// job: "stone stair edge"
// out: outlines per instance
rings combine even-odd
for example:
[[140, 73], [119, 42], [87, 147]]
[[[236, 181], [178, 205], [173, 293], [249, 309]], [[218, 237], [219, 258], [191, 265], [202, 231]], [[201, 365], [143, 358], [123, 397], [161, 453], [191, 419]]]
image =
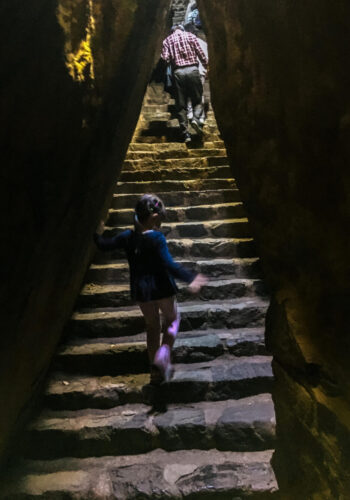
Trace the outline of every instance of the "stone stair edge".
[[[278, 490], [276, 479], [271, 465], [273, 450], [242, 452], [219, 451], [215, 449], [205, 450], [184, 450], [169, 452], [159, 449], [144, 454], [118, 457], [109, 457], [77, 459], [72, 458], [46, 461], [24, 461], [21, 465], [22, 474], [30, 480], [18, 483], [18, 478], [10, 475], [10, 483], [5, 486], [5, 499], [16, 498], [28, 498], [17, 495], [36, 495], [38, 491], [45, 495], [51, 493], [56, 494], [62, 492], [66, 498], [76, 498], [77, 489], [87, 498], [103, 500], [114, 497], [112, 475], [120, 468], [128, 470], [132, 473], [128, 482], [128, 477], [118, 479], [121, 485], [123, 479], [128, 484], [133, 479], [140, 477], [139, 491], [144, 494], [145, 473], [147, 477], [147, 484], [154, 484], [162, 489], [163, 498], [173, 499], [183, 497], [183, 492], [187, 497], [192, 491], [204, 490], [204, 496], [210, 486], [212, 493], [217, 489], [220, 495], [227, 493], [245, 495], [249, 490], [249, 498], [255, 499], [254, 491], [259, 495], [265, 491], [271, 495]], [[224, 472], [226, 480], [218, 480], [213, 486], [212, 475], [208, 477], [208, 468], [212, 468], [214, 463], [215, 470]], [[190, 473], [193, 479], [185, 492], [181, 487], [182, 478], [186, 479]], [[118, 500], [131, 499], [128, 495], [122, 496], [120, 491]], [[160, 474], [152, 482], [152, 475], [155, 471]], [[149, 499], [154, 492], [150, 491]]]

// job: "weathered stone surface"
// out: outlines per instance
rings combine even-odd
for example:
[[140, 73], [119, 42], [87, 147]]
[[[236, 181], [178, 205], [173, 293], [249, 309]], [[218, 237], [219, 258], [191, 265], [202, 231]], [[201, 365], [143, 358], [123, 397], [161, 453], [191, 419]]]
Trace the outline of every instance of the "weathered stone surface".
[[[112, 285], [104, 285], [88, 284], [83, 288], [81, 293], [77, 302], [77, 307], [80, 309], [96, 307], [98, 308], [127, 306], [133, 303], [130, 297], [130, 288], [128, 284]], [[209, 281], [207, 285], [203, 287], [200, 293], [197, 297], [204, 301], [224, 299], [228, 298], [232, 299], [242, 297], [261, 295], [262, 287], [260, 280], [234, 279], [233, 279]], [[193, 301], [193, 295], [188, 290], [188, 286], [181, 284], [179, 286], [180, 293], [176, 296], [179, 302], [189, 301]], [[255, 293], [260, 290], [260, 293]]]
[[[81, 360], [65, 360], [61, 367], [65, 369], [65, 373], [57, 373], [50, 383], [46, 391], [45, 400], [48, 408], [62, 410], [77, 410], [85, 408], [110, 408], [128, 403], [151, 402], [152, 398], [159, 397], [165, 403], [175, 403], [206, 401], [215, 401], [227, 399], [237, 399], [271, 391], [272, 378], [271, 359], [266, 356], [258, 356], [251, 358], [237, 358], [227, 355], [212, 359], [224, 350], [208, 351], [211, 356], [207, 356], [211, 361], [193, 363], [193, 361], [201, 361], [200, 353], [205, 359], [205, 354], [198, 347], [198, 359], [183, 355], [175, 348], [173, 359], [186, 364], [175, 363], [175, 376], [166, 386], [159, 388], [146, 387], [144, 396], [142, 391], [144, 386], [149, 383], [149, 377], [146, 365], [146, 373], [120, 376], [110, 376], [110, 374], [119, 372], [118, 366], [111, 365], [108, 359], [102, 369], [98, 366], [97, 373], [105, 375], [97, 377], [93, 353], [90, 354], [91, 362], [82, 366]], [[129, 363], [133, 367], [131, 371], [138, 371], [138, 367]], [[89, 375], [76, 375], [80, 373], [88, 373]], [[102, 355], [96, 352], [97, 357]]]
[[[262, 300], [254, 298], [231, 300], [206, 303], [191, 302], [180, 304], [181, 320], [181, 330], [186, 331], [198, 328], [237, 328], [249, 326], [259, 326], [263, 325], [268, 303]], [[140, 309], [133, 307], [125, 307], [115, 310], [110, 310], [78, 312], [74, 314], [68, 327], [71, 334], [88, 337], [133, 335], [142, 332], [144, 328], [144, 322]]]
[[[350, 15], [350, 4], [343, 0], [331, 5], [326, 2], [294, 2], [289, 0], [257, 2], [242, 0], [199, 0], [198, 4], [207, 29], [211, 59], [210, 75], [213, 101], [218, 121], [259, 248], [266, 276], [271, 286], [273, 298], [267, 332], [269, 346], [279, 363], [295, 382], [298, 393], [298, 383], [310, 387], [310, 379], [325, 392], [336, 393], [343, 411], [331, 410], [336, 421], [347, 418], [350, 405], [349, 322], [349, 188], [350, 184], [349, 93], [350, 74], [347, 49], [350, 42], [350, 35], [346, 21]], [[325, 463], [338, 463], [333, 470], [344, 469], [340, 462], [340, 447], [335, 461], [327, 446], [328, 434], [319, 440], [316, 426], [312, 431], [314, 438], [297, 440], [303, 445], [296, 450], [291, 434], [294, 430], [293, 422], [283, 410], [277, 417], [281, 439], [287, 447], [276, 455], [283, 461], [285, 471], [292, 462], [297, 468], [296, 480], [286, 485], [282, 498], [346, 498], [349, 494], [349, 480], [337, 479], [330, 469], [324, 470]], [[277, 408], [290, 408], [282, 383], [276, 395], [282, 399]], [[318, 406], [312, 395], [305, 406], [311, 413]], [[318, 481], [319, 469], [324, 471], [324, 480]], [[343, 438], [336, 432], [332, 439]], [[344, 468], [350, 469], [350, 458]], [[305, 469], [311, 477], [305, 480]]]
[[226, 157], [226, 149], [218, 149], [214, 148], [206, 149], [201, 148], [197, 149], [179, 148], [173, 148], [155, 149], [154, 147], [153, 151], [128, 151], [126, 156], [126, 160], [140, 160], [149, 159], [153, 161], [159, 159], [174, 159], [186, 157], [201, 157], [199, 158], [214, 156], [221, 156]]
[[0, 457], [6, 447], [9, 434], [19, 414], [36, 390], [47, 368], [65, 322], [69, 317], [89, 260], [93, 244], [91, 236], [108, 203], [139, 113], [144, 92], [166, 25], [165, 19], [169, 0], [135, 1], [121, 2], [98, 0], [59, 0], [51, 2], [27, 0], [24, 6], [19, 0], [2, 3], [0, 10], [2, 22], [1, 61], [2, 74], [1, 101], [1, 115], [6, 132], [1, 137], [1, 211], [3, 215], [1, 252], [4, 274], [1, 280], [2, 328], [7, 334], [2, 339], [0, 362], [0, 392], [3, 405], [0, 426]]
[[[219, 204], [201, 205], [194, 207], [175, 207], [167, 208], [166, 215], [166, 222], [174, 222], [196, 220], [213, 220], [233, 218], [241, 218], [246, 217], [242, 203], [221, 203]], [[116, 210], [110, 210], [107, 222], [107, 226], [125, 225], [129, 224], [133, 221], [134, 207], [132, 209]]]
[[234, 179], [219, 179], [205, 179], [178, 181], [155, 181], [133, 182], [118, 182], [115, 192], [117, 194], [121, 194], [138, 193], [142, 194], [151, 192], [182, 191], [185, 189], [199, 191], [197, 190], [227, 189], [233, 189], [237, 187]]
[[[239, 259], [220, 259], [198, 260], [180, 259], [176, 260], [183, 265], [201, 272], [211, 277], [225, 277], [232, 276], [236, 278], [246, 278], [255, 279], [261, 276], [260, 261], [256, 258], [243, 258]], [[124, 283], [129, 281], [129, 277], [128, 264], [124, 261], [101, 265], [92, 265], [89, 270], [86, 277], [86, 282], [100, 284]]]
[[[179, 222], [169, 223], [165, 222], [162, 226], [162, 231], [166, 237], [171, 239], [180, 238], [203, 238], [201, 237], [210, 238], [218, 237], [216, 238], [246, 238], [250, 236], [251, 232], [246, 218], [241, 218], [239, 219], [217, 220], [210, 221], [188, 222]], [[129, 226], [123, 226], [113, 229], [117, 232], [121, 232], [127, 228], [132, 228]], [[110, 233], [106, 230], [106, 234]]]
[[[118, 500], [130, 500], [142, 495], [145, 498], [160, 498], [172, 500], [183, 498], [208, 497], [208, 490], [212, 498], [240, 498], [263, 499], [263, 493], [268, 499], [277, 489], [277, 484], [270, 464], [272, 456], [271, 451], [245, 453], [241, 452], [220, 452], [216, 450], [205, 451], [199, 450], [167, 452], [156, 450], [146, 454], [122, 457], [77, 459], [42, 461], [27, 461], [22, 464], [23, 479], [20, 484], [12, 476], [6, 488], [4, 500], [29, 500], [29, 498], [54, 498], [58, 500], [85, 500], [89, 498], [100, 500], [118, 498]], [[158, 490], [160, 495], [155, 496]]]
[[[184, 258], [220, 258], [248, 258], [256, 256], [256, 249], [253, 239], [249, 238], [194, 238], [190, 239], [185, 238], [171, 239], [167, 241], [169, 250], [175, 258], [181, 257]], [[114, 260], [119, 260], [124, 257], [125, 259], [125, 253], [121, 251], [113, 251], [111, 252], [97, 252], [94, 259], [94, 264], [110, 262]]]
[[[167, 207], [184, 205], [185, 206], [191, 206], [202, 205], [207, 203], [240, 202], [239, 190], [235, 189], [209, 190], [201, 190], [199, 191], [194, 189], [190, 191], [183, 191], [165, 192], [157, 191], [158, 194], [164, 202]], [[119, 194], [114, 196], [112, 202], [112, 208], [117, 209], [135, 207], [138, 200], [140, 198], [140, 194]]]
[[178, 167], [172, 166], [170, 170], [162, 168], [158, 169], [154, 166], [148, 169], [145, 167], [139, 171], [136, 170], [132, 171], [125, 171], [121, 174], [120, 179], [121, 182], [131, 182], [159, 180], [165, 179], [166, 180], [172, 180], [170, 179], [178, 180], [207, 179], [213, 179], [230, 177], [231, 173], [230, 167], [227, 165], [215, 167], [204, 167], [194, 168]]
[[66, 456], [85, 457], [91, 456], [116, 455], [132, 453], [144, 453], [158, 447], [170, 451], [195, 448], [200, 449], [215, 448], [234, 451], [262, 450], [271, 448], [274, 444], [274, 432], [273, 405], [270, 395], [263, 394], [243, 399], [185, 404], [180, 406], [170, 405], [164, 414], [156, 415], [149, 414], [147, 406], [138, 404], [116, 407], [111, 410], [83, 410], [76, 412], [44, 412], [37, 420], [32, 423], [28, 432], [30, 440], [35, 440], [36, 445], [24, 451], [27, 457], [50, 459]]
[[[55, 366], [66, 371], [71, 371], [83, 373], [93, 373], [99, 375], [109, 374], [134, 373], [142, 373], [148, 371], [148, 359], [146, 353], [146, 344], [144, 336], [142, 334], [143, 340], [135, 340], [132, 336], [127, 343], [127, 338], [124, 338], [122, 343], [118, 342], [118, 338], [114, 339], [114, 343], [100, 340], [95, 338], [89, 343], [86, 338], [80, 342], [65, 345], [57, 354]], [[224, 350], [223, 344], [218, 336], [213, 332], [206, 334], [199, 334], [193, 331], [192, 334], [184, 334], [177, 338], [174, 349], [174, 359], [178, 362], [191, 362], [200, 361], [213, 358], [222, 354]]]

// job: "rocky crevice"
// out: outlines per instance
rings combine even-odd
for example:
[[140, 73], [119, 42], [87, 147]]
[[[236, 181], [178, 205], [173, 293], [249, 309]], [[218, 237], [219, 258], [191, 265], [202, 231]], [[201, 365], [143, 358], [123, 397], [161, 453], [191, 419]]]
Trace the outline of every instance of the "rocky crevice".
[[[169, 208], [169, 220], [163, 228], [174, 256], [186, 265], [206, 273], [211, 278], [198, 297], [189, 296], [184, 286], [180, 290], [181, 329], [174, 348], [175, 375], [169, 383], [155, 389], [150, 386], [143, 319], [138, 308], [129, 302], [127, 265], [118, 253], [96, 254], [77, 304], [77, 309], [66, 329], [65, 340], [55, 357], [44, 398], [44, 408], [30, 424], [22, 443], [19, 463], [8, 472], [9, 481], [3, 493], [4, 498], [109, 499], [156, 498], [208, 498], [239, 498], [269, 499], [275, 497], [277, 486], [271, 463], [275, 439], [275, 419], [271, 391], [273, 378], [270, 357], [266, 351], [264, 339], [264, 322], [268, 301], [260, 276], [260, 270], [248, 224], [235, 182], [229, 175], [226, 153], [218, 132], [212, 111], [209, 112], [203, 145], [199, 142], [189, 149], [183, 144], [167, 142], [174, 133], [171, 113], [159, 119], [159, 106], [172, 106], [159, 86], [153, 85], [146, 96], [139, 126], [129, 149], [108, 217], [109, 231], [120, 231], [132, 222], [132, 209], [139, 192], [157, 191]], [[153, 161], [157, 162], [156, 172], [149, 169]], [[152, 173], [157, 180], [148, 180], [148, 172]]]

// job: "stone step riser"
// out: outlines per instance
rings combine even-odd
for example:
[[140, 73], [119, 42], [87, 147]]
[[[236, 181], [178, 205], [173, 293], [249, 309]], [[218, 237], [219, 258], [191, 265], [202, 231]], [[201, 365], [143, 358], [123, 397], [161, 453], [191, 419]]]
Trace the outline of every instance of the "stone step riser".
[[164, 181], [173, 180], [216, 179], [220, 178], [224, 179], [229, 178], [232, 174], [229, 166], [222, 166], [206, 168], [179, 168], [175, 167], [170, 170], [156, 168], [155, 165], [152, 170], [128, 171], [123, 171], [120, 177], [120, 182], [138, 182], [166, 180]]
[[[166, 223], [162, 224], [162, 231], [167, 239], [196, 238], [249, 238], [251, 234], [250, 226], [245, 218], [228, 221], [218, 221], [214, 223], [200, 222], [175, 223], [175, 224], [171, 226]], [[116, 233], [122, 232], [126, 229], [132, 229], [134, 226], [118, 226], [110, 230], [106, 230], [104, 234], [107, 237], [111, 236]]]
[[186, 149], [181, 150], [177, 150], [171, 149], [159, 151], [129, 151], [126, 156], [126, 161], [131, 160], [148, 160], [153, 161], [157, 160], [168, 159], [172, 160], [175, 159], [194, 158], [217, 157], [223, 157], [227, 158], [225, 149], [214, 148], [210, 149], [206, 149], [202, 148], [198, 149]]
[[47, 394], [45, 397], [45, 406], [51, 410], [62, 411], [74, 411], [91, 408], [100, 409], [108, 409], [126, 404], [144, 403], [145, 404], [159, 400], [166, 404], [175, 403], [187, 403], [205, 401], [217, 401], [229, 399], [237, 399], [256, 395], [271, 392], [273, 380], [273, 376], [258, 376], [255, 378], [251, 378], [243, 380], [219, 381], [214, 382], [186, 381], [170, 382], [166, 386], [154, 387], [147, 386], [144, 391], [135, 389], [134, 391], [123, 392], [112, 389], [94, 393], [90, 393], [86, 391], [78, 393], [69, 393], [62, 395]]
[[[232, 299], [243, 297], [252, 297], [266, 295], [262, 281], [255, 282], [236, 282], [224, 284], [217, 286], [210, 286], [210, 284], [202, 288], [201, 293], [196, 297], [200, 300], [206, 301]], [[91, 308], [123, 307], [135, 304], [130, 297], [129, 287], [125, 289], [117, 292], [107, 291], [99, 293], [81, 293], [76, 304], [78, 309]], [[184, 302], [193, 300], [193, 295], [189, 292], [188, 288], [181, 288], [177, 296], [178, 302]]]
[[[266, 307], [252, 306], [247, 306], [241, 309], [237, 308], [217, 309], [208, 306], [208, 308], [196, 311], [185, 311], [181, 313], [181, 324], [180, 331], [189, 331], [197, 329], [216, 328], [241, 328], [263, 326], [266, 312]], [[143, 317], [132, 312], [131, 311], [129, 316], [119, 317], [110, 317], [90, 319], [72, 319], [68, 325], [68, 333], [75, 336], [96, 338], [99, 337], [115, 337], [129, 335], [135, 335], [143, 332], [145, 327]]]
[[[105, 376], [115, 376], [131, 374], [140, 374], [149, 372], [149, 363], [147, 355], [146, 344], [131, 346], [129, 343], [127, 349], [124, 345], [124, 350], [110, 349], [110, 351], [92, 355], [76, 355], [64, 354], [60, 355], [54, 363], [55, 370], [62, 371], [73, 374], [76, 373], [88, 375]], [[172, 361], [179, 363], [195, 363], [213, 359], [223, 354], [224, 350], [223, 343], [212, 347], [203, 347], [199, 349], [184, 346], [179, 348], [174, 347]]]
[[[199, 205], [240, 202], [240, 197], [238, 189], [225, 189], [223, 190], [217, 190], [199, 191], [193, 190], [189, 191], [165, 192], [157, 191], [157, 193], [164, 202], [166, 207], [182, 206], [191, 207], [191, 208]], [[124, 208], [134, 209], [135, 206], [140, 197], [140, 194], [128, 194], [124, 195], [114, 195], [111, 207], [113, 209], [126, 209]]]
[[[163, 129], [159, 131], [158, 135], [153, 131], [143, 135], [139, 132], [135, 135], [133, 139], [134, 143], [139, 144], [143, 144], [166, 143], [173, 140], [178, 141], [179, 139], [179, 133], [178, 129], [174, 128], [169, 132]], [[212, 131], [208, 132], [204, 130], [204, 141], [206, 142], [221, 141], [222, 139], [220, 133], [213, 127]], [[201, 141], [199, 138], [192, 136], [192, 143], [196, 142], [201, 143]]]
[[[234, 218], [243, 218], [246, 216], [243, 205], [238, 203], [230, 205], [209, 205], [194, 207], [189, 207], [167, 208], [166, 217], [166, 222], [180, 222], [201, 221], [216, 220]], [[134, 214], [134, 210], [133, 209], [126, 211], [110, 211], [107, 220], [107, 226], [127, 225], [132, 223]]]
[[[235, 278], [256, 279], [261, 276], [261, 269], [260, 262], [256, 259], [251, 261], [237, 260], [236, 262], [218, 263], [186, 261], [180, 263], [183, 265], [189, 267], [197, 272], [201, 272], [213, 278], [222, 278], [231, 277]], [[97, 268], [91, 267], [88, 271], [86, 278], [86, 283], [106, 284], [125, 283], [129, 283], [129, 272], [127, 264], [122, 267], [117, 267]]]
[[[157, 152], [164, 151], [192, 151], [185, 144], [175, 143], [168, 143], [148, 144], [130, 143], [128, 151], [135, 152], [139, 152], [152, 151], [150, 152], [159, 151]], [[225, 145], [223, 141], [216, 141], [214, 142], [205, 142], [203, 145], [203, 149], [225, 149]]]
[[[257, 500], [278, 499], [274, 494], [278, 488], [271, 465], [272, 451], [245, 453], [220, 452], [212, 450], [208, 452], [199, 451], [164, 453], [161, 449], [145, 455], [135, 455], [126, 459], [122, 457], [109, 457], [90, 460], [66, 459], [64, 464], [48, 461], [41, 463], [27, 460], [24, 480], [20, 481], [10, 473], [11, 482], [6, 488], [4, 498], [11, 500], [32, 500], [37, 497], [38, 490], [42, 492], [40, 498], [48, 500], [127, 500], [135, 499], [152, 500], [156, 498], [164, 500], [187, 499], [233, 500], [244, 499]], [[174, 478], [168, 471], [179, 471]]]
[[[212, 258], [248, 258], [256, 256], [255, 246], [252, 240], [232, 240], [234, 241], [224, 240], [223, 242], [219, 240], [208, 243], [204, 240], [194, 240], [188, 244], [181, 239], [177, 240], [168, 240], [168, 247], [174, 258], [197, 258], [201, 259]], [[99, 264], [108, 263], [115, 260], [119, 260], [126, 257], [122, 251], [108, 252], [103, 252], [97, 251], [95, 256], [94, 263]]]
[[115, 194], [136, 194], [153, 193], [174, 191], [193, 190], [209, 190], [218, 189], [216, 190], [225, 189], [236, 189], [236, 183], [234, 179], [199, 179], [197, 180], [171, 181], [127, 182], [129, 183], [123, 182], [118, 183], [115, 190]]
[[[150, 160], [146, 159], [142, 160], [125, 160], [123, 167], [123, 172], [142, 172], [148, 169], [170, 170], [175, 168], [182, 169], [192, 169], [192, 174], [195, 168], [209, 168], [223, 166], [228, 166], [228, 159], [224, 156], [211, 156], [213, 157], [201, 158], [189, 158], [166, 160]], [[192, 178], [197, 178], [194, 174]], [[227, 177], [231, 177], [231, 175], [227, 175]]]
[[[186, 407], [170, 409], [165, 413], [157, 416], [149, 415], [146, 407], [136, 405], [135, 409], [131, 406], [118, 415], [114, 410], [90, 411], [92, 426], [87, 415], [83, 417], [86, 424], [70, 427], [70, 421], [63, 418], [61, 424], [58, 420], [52, 426], [39, 424], [38, 428], [33, 425], [24, 444], [24, 453], [28, 458], [43, 459], [50, 459], [62, 457], [86, 457], [115, 456], [125, 454], [145, 453], [160, 448], [167, 451], [198, 449], [207, 450], [213, 448], [224, 451], [261, 451], [271, 449], [275, 442], [275, 427], [273, 419], [273, 406], [270, 398], [257, 396], [236, 402], [230, 408], [217, 402], [215, 418], [206, 416], [205, 409], [212, 403], [197, 403]], [[256, 397], [257, 402], [254, 406], [254, 417], [251, 408], [244, 407], [246, 400], [254, 401]], [[32, 447], [27, 443], [36, 443]]]

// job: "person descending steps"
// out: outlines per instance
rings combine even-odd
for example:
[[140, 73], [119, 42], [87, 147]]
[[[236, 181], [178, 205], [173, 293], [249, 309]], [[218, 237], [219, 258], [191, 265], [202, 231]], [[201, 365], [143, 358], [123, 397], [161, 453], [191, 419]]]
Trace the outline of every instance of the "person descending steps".
[[[130, 146], [116, 187], [102, 240], [135, 231], [133, 220], [136, 205], [144, 194], [156, 193], [168, 209], [160, 231], [141, 216], [141, 240], [153, 242], [149, 234], [166, 243], [178, 266], [209, 277], [197, 295], [192, 294], [187, 283], [178, 282], [177, 307], [181, 315], [181, 324], [172, 349], [173, 377], [159, 386], [167, 408], [162, 412], [151, 411], [144, 389], [149, 383], [149, 361], [144, 317], [138, 305], [130, 299], [129, 268], [122, 250], [97, 251], [87, 275], [73, 315], [51, 367], [41, 409], [29, 423], [26, 433], [17, 445], [18, 459], [6, 473], [6, 481], [1, 482], [0, 499], [110, 500], [157, 499], [273, 499], [278, 491], [271, 461], [275, 444], [275, 416], [271, 393], [273, 378], [270, 357], [264, 345], [264, 324], [268, 301], [260, 276], [260, 268], [249, 226], [223, 143], [220, 138], [213, 112], [209, 109], [203, 132], [203, 143], [191, 148], [177, 141], [178, 125], [172, 118], [174, 104], [159, 85], [151, 84], [148, 89], [138, 126]], [[151, 195], [149, 208], [161, 209]], [[158, 348], [158, 334], [152, 350]]]

